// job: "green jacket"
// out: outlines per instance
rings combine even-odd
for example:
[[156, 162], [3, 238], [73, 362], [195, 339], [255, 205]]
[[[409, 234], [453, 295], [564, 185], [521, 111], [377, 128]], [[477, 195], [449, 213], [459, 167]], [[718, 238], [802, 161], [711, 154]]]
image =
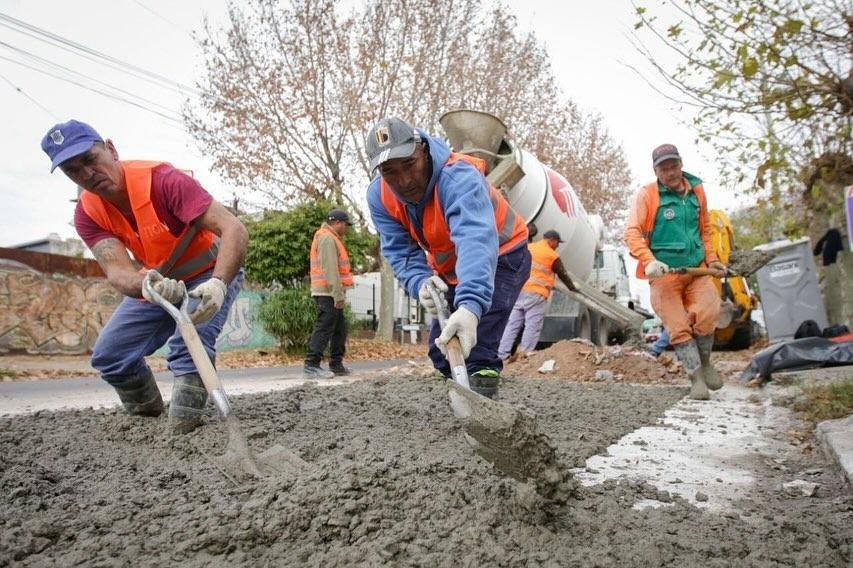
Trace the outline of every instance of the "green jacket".
[[650, 237], [650, 248], [655, 258], [673, 268], [694, 267], [698, 266], [705, 260], [705, 252], [700, 229], [700, 207], [699, 200], [693, 188], [702, 183], [701, 179], [683, 171], [683, 176], [691, 187], [683, 196], [667, 188], [658, 181], [658, 188], [660, 200], [653, 228]]

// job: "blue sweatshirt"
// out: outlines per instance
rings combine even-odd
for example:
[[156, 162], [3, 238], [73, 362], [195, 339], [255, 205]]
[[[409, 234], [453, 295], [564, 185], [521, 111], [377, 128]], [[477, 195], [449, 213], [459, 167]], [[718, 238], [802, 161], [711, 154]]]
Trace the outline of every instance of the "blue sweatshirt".
[[[458, 161], [449, 166], [444, 166], [451, 154], [447, 144], [419, 129], [422, 139], [428, 144], [432, 165], [432, 175], [424, 195], [418, 203], [409, 203], [394, 192], [397, 199], [404, 204], [410, 220], [418, 230], [422, 227], [424, 209], [433, 198], [433, 192], [439, 187], [439, 202], [450, 231], [450, 237], [455, 246], [457, 259], [455, 270], [458, 280], [455, 295], [455, 307], [464, 307], [480, 317], [489, 310], [492, 299], [499, 244], [493, 207], [489, 198], [489, 186], [485, 178], [475, 167], [464, 161]], [[422, 283], [434, 273], [428, 264], [424, 252], [402, 224], [391, 216], [381, 201], [380, 176], [377, 175], [370, 183], [367, 194], [368, 204], [373, 223], [380, 236], [381, 253], [388, 259], [397, 277], [411, 296], [416, 298]]]

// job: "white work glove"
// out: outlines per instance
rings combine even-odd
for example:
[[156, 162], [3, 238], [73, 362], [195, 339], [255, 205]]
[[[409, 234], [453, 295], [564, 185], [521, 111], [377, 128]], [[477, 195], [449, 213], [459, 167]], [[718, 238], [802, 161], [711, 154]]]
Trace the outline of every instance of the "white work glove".
[[219, 311], [223, 304], [227, 291], [227, 285], [217, 277], [213, 277], [199, 285], [193, 290], [189, 292], [189, 296], [193, 298], [198, 298], [201, 300], [194, 310], [190, 315], [190, 318], [194, 324], [204, 323], [210, 319]]
[[438, 311], [438, 307], [433, 300], [428, 288], [428, 284], [432, 283], [441, 295], [448, 291], [448, 286], [439, 276], [433, 275], [424, 281], [421, 285], [418, 294], [419, 302], [430, 315], [437, 315]]
[[647, 277], [652, 278], [657, 278], [662, 276], [669, 271], [669, 266], [664, 263], [657, 260], [654, 260], [645, 265], [645, 273]]
[[[181, 281], [163, 277], [160, 273], [155, 270], [149, 270], [146, 277], [149, 282], [151, 282], [153, 290], [161, 296], [166, 301], [172, 304], [176, 304], [182, 300], [184, 294], [185, 284]], [[142, 295], [148, 302], [156, 304], [155, 300], [149, 295], [145, 285], [142, 288]]]
[[454, 336], [458, 337], [462, 352], [463, 358], [467, 358], [477, 341], [477, 329], [479, 321], [478, 317], [465, 307], [459, 307], [448, 319], [440, 336], [435, 341], [435, 346], [447, 357], [447, 342]]

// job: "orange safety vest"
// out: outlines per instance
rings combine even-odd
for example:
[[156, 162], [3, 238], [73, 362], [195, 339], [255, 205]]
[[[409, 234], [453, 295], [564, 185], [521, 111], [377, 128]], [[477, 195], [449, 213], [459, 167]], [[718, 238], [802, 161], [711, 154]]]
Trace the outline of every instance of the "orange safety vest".
[[556, 276], [553, 267], [553, 263], [559, 258], [559, 254], [549, 246], [547, 240], [543, 239], [527, 245], [532, 256], [531, 272], [529, 278], [521, 290], [523, 291], [540, 294], [547, 299], [550, 297], [551, 291], [555, 285]]
[[[401, 223], [425, 252], [430, 266], [449, 283], [454, 285], [458, 283], [455, 268], [457, 259], [455, 246], [451, 238], [450, 231], [442, 210], [439, 198], [440, 189], [438, 185], [434, 188], [432, 200], [426, 204], [423, 216], [423, 233], [424, 243], [409, 218], [405, 206], [396, 196], [385, 180], [380, 178], [380, 195], [382, 203], [390, 215]], [[489, 184], [489, 197], [493, 206], [499, 241], [498, 255], [504, 254], [527, 240], [528, 231], [524, 219], [511, 208], [505, 198], [496, 188]], [[460, 160], [475, 166], [481, 174], [485, 174], [485, 161], [464, 154], [452, 153], [444, 166], [446, 167]]]
[[133, 160], [120, 162], [124, 171], [128, 196], [137, 228], [133, 229], [126, 217], [113, 205], [90, 191], [83, 191], [80, 196], [82, 206], [87, 215], [100, 227], [116, 236], [146, 269], [155, 269], [166, 277], [182, 280], [190, 279], [215, 265], [220, 240], [216, 234], [206, 229], [201, 229], [194, 223], [189, 224], [179, 236], [173, 236], [166, 225], [157, 215], [151, 200], [152, 170], [165, 162]]
[[[660, 201], [660, 197], [657, 180], [642, 186], [637, 199], [642, 199], [645, 203], [647, 211], [646, 217], [642, 221], [641, 227], [642, 235], [647, 247], [650, 247], [651, 241], [651, 236], [654, 226]], [[707, 212], [707, 201], [703, 186], [701, 183], [691, 188], [696, 195], [700, 205], [699, 227], [700, 235], [704, 234], [706, 217], [700, 213], [703, 211]], [[638, 261], [636, 269], [636, 278], [646, 279], [644, 263]]]
[[310, 251], [310, 280], [312, 290], [317, 289], [324, 291], [328, 290], [329, 284], [321, 263], [318, 248], [321, 235], [329, 235], [334, 238], [336, 245], [338, 256], [338, 272], [343, 286], [348, 287], [353, 286], [353, 276], [351, 270], [351, 264], [345, 247], [341, 239], [330, 226], [325, 223], [315, 232]]

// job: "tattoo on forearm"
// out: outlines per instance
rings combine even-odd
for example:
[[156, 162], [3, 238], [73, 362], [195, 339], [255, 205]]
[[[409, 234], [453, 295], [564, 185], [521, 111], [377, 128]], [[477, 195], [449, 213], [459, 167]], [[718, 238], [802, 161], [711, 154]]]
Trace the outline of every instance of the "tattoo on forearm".
[[112, 239], [104, 239], [95, 244], [92, 250], [92, 252], [96, 259], [102, 266], [115, 261], [119, 259], [117, 248], [117, 243]]

